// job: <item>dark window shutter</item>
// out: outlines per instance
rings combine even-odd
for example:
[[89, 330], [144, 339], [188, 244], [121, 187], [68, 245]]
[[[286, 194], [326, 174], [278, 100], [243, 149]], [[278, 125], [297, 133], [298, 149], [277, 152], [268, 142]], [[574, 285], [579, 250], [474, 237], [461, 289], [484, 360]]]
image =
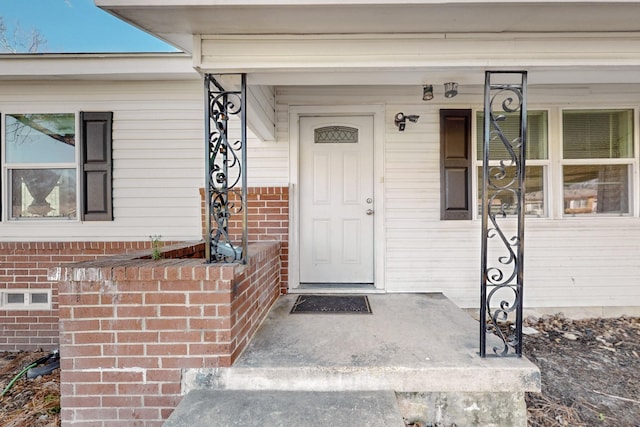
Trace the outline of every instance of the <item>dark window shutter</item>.
[[440, 146], [441, 160], [440, 164], [441, 172], [441, 220], [470, 220], [472, 216], [471, 196], [472, 174], [471, 120], [471, 110], [460, 110], [442, 109], [440, 113], [440, 136], [441, 142]]
[[112, 184], [112, 112], [81, 112], [80, 120], [81, 124], [81, 169], [80, 174], [82, 193], [82, 200], [81, 219], [85, 221], [113, 221]]

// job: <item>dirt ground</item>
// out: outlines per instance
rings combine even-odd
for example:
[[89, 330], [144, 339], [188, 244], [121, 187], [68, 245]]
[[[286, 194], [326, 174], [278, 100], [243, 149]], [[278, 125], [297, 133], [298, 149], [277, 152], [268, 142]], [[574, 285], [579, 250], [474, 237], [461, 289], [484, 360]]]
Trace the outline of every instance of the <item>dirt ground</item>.
[[[625, 317], [610, 319], [569, 320], [557, 315], [527, 319], [526, 325], [538, 331], [524, 338], [524, 354], [540, 367], [542, 378], [542, 394], [528, 393], [527, 400], [530, 427], [565, 426], [640, 427], [640, 318]], [[0, 398], [0, 427], [55, 427], [60, 425], [59, 374], [57, 369], [51, 374], [31, 380], [23, 376]], [[23, 352], [19, 353], [0, 353], [0, 394], [7, 386], [25, 366], [47, 354], [42, 352]]]

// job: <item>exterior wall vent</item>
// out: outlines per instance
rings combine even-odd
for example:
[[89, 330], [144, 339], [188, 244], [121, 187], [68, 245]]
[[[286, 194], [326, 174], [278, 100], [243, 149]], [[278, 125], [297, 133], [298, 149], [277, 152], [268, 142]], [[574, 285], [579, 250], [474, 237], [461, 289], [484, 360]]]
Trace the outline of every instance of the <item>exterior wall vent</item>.
[[37, 289], [13, 289], [0, 291], [0, 309], [7, 310], [49, 310], [52, 308], [51, 297], [51, 290]]

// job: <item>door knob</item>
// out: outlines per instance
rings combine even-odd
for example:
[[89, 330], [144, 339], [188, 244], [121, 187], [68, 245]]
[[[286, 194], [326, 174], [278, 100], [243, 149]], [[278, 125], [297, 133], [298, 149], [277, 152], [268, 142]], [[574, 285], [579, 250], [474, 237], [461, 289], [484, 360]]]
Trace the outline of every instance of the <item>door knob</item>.
[[373, 215], [374, 211], [373, 209], [368, 209], [366, 212], [367, 215]]

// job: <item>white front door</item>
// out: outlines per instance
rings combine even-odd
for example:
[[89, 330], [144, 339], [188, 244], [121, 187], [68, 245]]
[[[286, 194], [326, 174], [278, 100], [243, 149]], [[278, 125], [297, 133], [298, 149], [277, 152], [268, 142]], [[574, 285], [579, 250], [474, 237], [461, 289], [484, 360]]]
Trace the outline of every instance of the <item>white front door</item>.
[[325, 116], [321, 117], [300, 117], [300, 284], [357, 284], [374, 282], [374, 252], [373, 117], [369, 116]]

